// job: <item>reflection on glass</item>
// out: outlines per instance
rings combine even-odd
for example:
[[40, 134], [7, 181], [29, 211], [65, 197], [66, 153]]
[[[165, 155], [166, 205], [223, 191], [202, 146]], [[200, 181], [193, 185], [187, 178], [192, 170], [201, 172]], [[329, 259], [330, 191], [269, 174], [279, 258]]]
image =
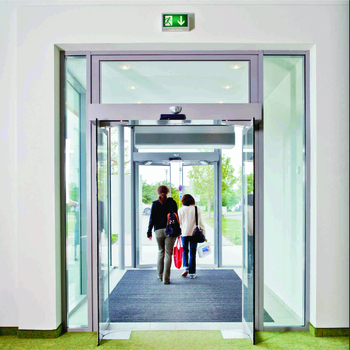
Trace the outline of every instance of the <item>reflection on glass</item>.
[[304, 313], [305, 287], [305, 125], [304, 60], [302, 56], [265, 56], [264, 62], [264, 209], [264, 308], [271, 317], [265, 319], [265, 326], [303, 326], [305, 322]]
[[99, 272], [99, 324], [100, 330], [99, 334], [103, 336], [108, 327], [109, 317], [109, 272], [110, 242], [109, 197], [109, 170], [110, 166], [108, 157], [109, 153], [109, 129], [102, 128], [98, 128], [97, 137], [97, 159], [98, 181], [98, 242], [99, 256], [98, 266]]
[[68, 327], [72, 328], [79, 327], [87, 327], [88, 323], [87, 304], [87, 263], [86, 259], [87, 247], [86, 214], [87, 210], [86, 205], [86, 140], [85, 136], [86, 122], [86, 79], [85, 74], [81, 75], [80, 72], [86, 72], [86, 58], [81, 56], [79, 57], [66, 57], [66, 79], [65, 83], [66, 97], [65, 124], [65, 166], [66, 172], [65, 176], [66, 180], [65, 186], [66, 190], [66, 259], [67, 281], [67, 313]]
[[101, 62], [101, 103], [110, 104], [122, 103], [126, 104], [143, 103], [249, 103], [249, 61], [243, 61], [161, 61], [156, 62], [138, 61], [129, 62], [113, 61]]
[[254, 258], [254, 155], [253, 138], [254, 136], [253, 125], [243, 131], [243, 142], [242, 165], [242, 188], [243, 230], [242, 234], [243, 242], [242, 290], [243, 302], [242, 315], [254, 343]]
[[[111, 235], [110, 239], [111, 245], [111, 250], [110, 265], [114, 267], [118, 267], [119, 261], [119, 242], [118, 238], [120, 234], [120, 228], [119, 224], [120, 212], [118, 196], [119, 190], [118, 150], [120, 145], [118, 138], [118, 127], [110, 127], [111, 149], [110, 159], [111, 169]], [[125, 226], [124, 234], [125, 256], [125, 267], [131, 267], [132, 263], [131, 248], [131, 244], [132, 240], [131, 235], [132, 230], [131, 209], [132, 198], [130, 197], [131, 181], [130, 156], [131, 152], [130, 141], [130, 128], [126, 127], [124, 129], [124, 144], [121, 146], [124, 147], [124, 173], [125, 201], [124, 206], [125, 218], [124, 222]]]

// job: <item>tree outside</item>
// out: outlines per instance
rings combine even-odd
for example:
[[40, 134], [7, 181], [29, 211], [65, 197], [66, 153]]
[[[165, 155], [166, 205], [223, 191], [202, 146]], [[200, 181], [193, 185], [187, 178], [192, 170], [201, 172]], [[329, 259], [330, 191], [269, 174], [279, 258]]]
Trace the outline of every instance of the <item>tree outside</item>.
[[[118, 128], [110, 128], [111, 148], [111, 175], [118, 175]], [[130, 173], [130, 164], [129, 166], [130, 160], [130, 153], [129, 149], [128, 140], [124, 140], [124, 175], [129, 175]]]
[[157, 188], [162, 185], [166, 185], [170, 188], [171, 187], [171, 197], [175, 200], [179, 208], [179, 193], [175, 185], [171, 184], [171, 186], [169, 186], [169, 184], [164, 184], [164, 182], [158, 182], [150, 184], [147, 183], [147, 181], [143, 181], [142, 184], [142, 202], [146, 204], [152, 204], [152, 202], [158, 199]]
[[[208, 218], [211, 218], [211, 212], [213, 208], [214, 186], [214, 169], [212, 165], [201, 166], [193, 166], [188, 175], [191, 185], [194, 191], [193, 195], [200, 195], [200, 201], [197, 205], [205, 205], [208, 212]], [[241, 197], [241, 173], [239, 172], [238, 176], [235, 176], [235, 170], [231, 163], [231, 157], [222, 156], [222, 205], [231, 208], [238, 203]]]

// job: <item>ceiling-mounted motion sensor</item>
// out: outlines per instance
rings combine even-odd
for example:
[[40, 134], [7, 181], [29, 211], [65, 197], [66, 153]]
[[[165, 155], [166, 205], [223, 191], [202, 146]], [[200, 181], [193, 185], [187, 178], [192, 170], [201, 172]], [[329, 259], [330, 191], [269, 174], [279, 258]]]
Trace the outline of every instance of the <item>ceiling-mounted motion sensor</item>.
[[182, 111], [182, 107], [180, 106], [173, 106], [169, 107], [170, 112], [174, 114], [178, 114]]
[[160, 120], [184, 120], [186, 119], [186, 115], [184, 114], [178, 114], [182, 111], [182, 107], [180, 106], [172, 106], [168, 108], [172, 114], [161, 114], [160, 116]]

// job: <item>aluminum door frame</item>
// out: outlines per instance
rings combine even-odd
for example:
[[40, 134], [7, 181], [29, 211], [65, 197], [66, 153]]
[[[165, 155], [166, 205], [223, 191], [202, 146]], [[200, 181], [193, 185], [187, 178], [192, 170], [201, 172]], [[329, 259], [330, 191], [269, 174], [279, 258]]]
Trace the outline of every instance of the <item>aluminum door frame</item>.
[[[249, 59], [251, 63], [250, 82], [250, 103], [242, 104], [182, 104], [184, 112], [194, 120], [248, 121], [254, 117], [257, 122], [262, 121], [262, 90], [263, 82], [262, 78], [263, 52], [259, 51], [242, 54], [231, 51], [219, 52], [211, 51], [203, 51], [199, 52], [159, 52], [154, 56], [146, 52], [126, 53], [122, 52], [106, 56], [116, 61], [116, 55], [121, 60], [133, 59], [150, 61], [175, 60], [191, 60], [195, 61], [218, 60], [238, 60]], [[94, 72], [90, 70], [88, 76], [87, 96], [89, 97], [87, 108], [87, 138], [89, 142], [96, 142], [93, 137], [96, 126], [96, 118], [108, 124], [112, 125], [123, 124], [129, 120], [158, 120], [160, 114], [168, 110], [172, 103], [160, 104], [99, 104], [99, 82], [94, 76]], [[91, 211], [91, 247], [92, 263], [91, 270], [92, 292], [91, 301], [92, 327], [92, 331], [96, 331], [98, 327], [97, 318], [93, 316], [98, 313], [97, 286], [97, 266], [93, 263], [97, 261], [96, 242], [97, 236], [95, 227], [96, 221], [94, 210], [96, 204], [90, 194], [88, 201]], [[255, 314], [257, 329], [263, 330], [263, 296], [254, 300], [257, 306]], [[87, 167], [91, 173], [90, 182], [92, 189], [96, 188], [93, 183], [93, 172], [96, 168], [94, 161], [94, 150], [89, 148], [88, 155]], [[89, 53], [88, 68], [93, 67], [92, 60], [102, 56]], [[262, 146], [262, 128], [260, 133], [255, 134]], [[262, 236], [259, 238], [259, 251], [262, 246]], [[262, 280], [262, 275], [255, 278]], [[262, 255], [257, 260], [262, 261]], [[260, 196], [256, 196], [258, 202]], [[261, 169], [261, 177], [263, 173]]]
[[[148, 61], [152, 62], [163, 61], [249, 61], [249, 103], [254, 103], [258, 102], [259, 90], [258, 78], [259, 74], [259, 52], [248, 54], [239, 53], [232, 51], [171, 51], [162, 51], [150, 53], [146, 51], [130, 52], [118, 52], [107, 54], [100, 54], [96, 53], [91, 55], [91, 104], [100, 104], [101, 102], [100, 94], [101, 88], [100, 62], [112, 61]], [[126, 107], [130, 104], [117, 104], [121, 107], [122, 106]]]
[[[215, 205], [214, 212], [214, 229], [216, 233], [214, 245], [214, 265], [201, 265], [205, 267], [222, 267], [222, 246], [219, 250], [219, 245], [222, 241], [221, 235], [219, 235], [222, 225], [222, 209], [220, 203], [222, 203], [222, 199], [221, 182], [217, 181], [221, 176], [221, 150], [216, 150], [213, 152], [208, 153], [204, 152], [175, 152], [181, 159], [190, 161], [192, 160], [207, 161], [209, 165], [214, 165], [214, 198], [218, 200], [214, 200]], [[135, 152], [133, 156], [137, 174], [134, 180], [136, 185], [136, 191], [138, 191], [139, 172], [139, 168], [138, 166], [147, 161], [159, 161], [166, 160], [174, 154], [170, 152], [139, 153]], [[137, 250], [137, 263], [134, 267], [140, 267], [139, 262], [139, 254]], [[149, 267], [149, 265], [142, 265], [142, 267]], [[137, 215], [141, 215], [140, 214], [136, 208]], [[171, 182], [171, 174], [170, 176], [170, 184]], [[138, 228], [136, 230], [138, 233]]]
[[[65, 73], [64, 56], [86, 56], [87, 64], [87, 85], [86, 89], [87, 103], [87, 130], [86, 134], [87, 146], [87, 187], [93, 190], [87, 192], [87, 246], [88, 274], [87, 278], [88, 286], [88, 328], [69, 328], [68, 331], [92, 331], [97, 329], [97, 324], [95, 316], [96, 310], [96, 301], [94, 297], [96, 293], [96, 284], [94, 280], [96, 276], [96, 268], [92, 263], [96, 260], [93, 242], [94, 238], [92, 230], [95, 224], [92, 211], [93, 201], [91, 194], [94, 190], [91, 175], [95, 172], [94, 165], [91, 161], [93, 157], [91, 150], [91, 144], [95, 142], [94, 138], [95, 130], [94, 116], [98, 115], [99, 111], [106, 111], [107, 115], [113, 111], [108, 108], [96, 109], [92, 108], [91, 99], [91, 59], [97, 55], [117, 55], [121, 54], [146, 55], [174, 54], [176, 51], [154, 51], [140, 50], [118, 51], [91, 51], [78, 49], [62, 51], [60, 56], [61, 68], [61, 81], [60, 92], [64, 91], [64, 78]], [[240, 55], [258, 55], [258, 62], [257, 87], [258, 91], [257, 98], [253, 100], [251, 104], [260, 103], [260, 116], [263, 99], [263, 55], [303, 55], [305, 59], [306, 130], [306, 243], [306, 259], [305, 268], [306, 272], [305, 281], [306, 285], [305, 308], [305, 327], [288, 327], [289, 330], [307, 330], [310, 312], [309, 308], [310, 286], [310, 274], [309, 270], [310, 264], [310, 173], [310, 52], [303, 50], [235, 50], [215, 51], [210, 50], [206, 51], [182, 51], [183, 54], [196, 54], [200, 53]], [[255, 220], [257, 233], [256, 240], [257, 281], [256, 286], [256, 326], [257, 330], [276, 330], [275, 327], [264, 327], [263, 316], [263, 302], [264, 296], [263, 285], [263, 191], [263, 126], [260, 122], [255, 130], [256, 144], [256, 172], [257, 188], [260, 188], [261, 196], [258, 192], [255, 200], [256, 210]], [[65, 292], [66, 274], [62, 272], [62, 318], [64, 326], [66, 326], [67, 311], [65, 306], [66, 290]], [[232, 115], [232, 120], [241, 121], [251, 119], [245, 117], [244, 106], [240, 113]], [[60, 101], [61, 113], [61, 119], [64, 126], [65, 106], [64, 94], [62, 92]], [[62, 238], [62, 247], [61, 265], [65, 267], [65, 242]], [[64, 171], [61, 171], [62, 189], [65, 189], [64, 178]], [[61, 149], [64, 149], [64, 136], [61, 135]], [[60, 162], [64, 170], [64, 155]], [[118, 120], [115, 113], [113, 118], [106, 118], [110, 120]], [[277, 329], [287, 330], [284, 326]], [[63, 219], [61, 227], [65, 227]], [[229, 107], [237, 108], [235, 104]]]

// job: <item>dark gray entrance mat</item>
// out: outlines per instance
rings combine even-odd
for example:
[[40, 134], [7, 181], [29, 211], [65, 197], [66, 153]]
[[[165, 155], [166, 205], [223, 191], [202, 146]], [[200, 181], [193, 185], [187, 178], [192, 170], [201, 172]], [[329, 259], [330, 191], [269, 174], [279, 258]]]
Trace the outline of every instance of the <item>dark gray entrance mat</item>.
[[[196, 279], [181, 278], [181, 270], [171, 272], [171, 282], [168, 286], [158, 281], [155, 270], [128, 270], [110, 294], [110, 322], [242, 322], [242, 284], [241, 280], [234, 270], [219, 270], [198, 270]], [[265, 312], [269, 319], [264, 321], [273, 322], [270, 316]]]

